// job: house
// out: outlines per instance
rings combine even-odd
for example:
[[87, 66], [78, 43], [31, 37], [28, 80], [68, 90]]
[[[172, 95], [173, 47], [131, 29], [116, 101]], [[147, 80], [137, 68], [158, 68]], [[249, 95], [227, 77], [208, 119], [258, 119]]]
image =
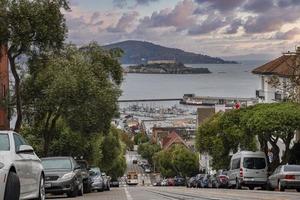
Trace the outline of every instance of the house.
[[[270, 103], [274, 102], [283, 101], [289, 95], [287, 88], [289, 85], [291, 76], [299, 73], [297, 67], [300, 66], [300, 47], [298, 47], [296, 52], [289, 52], [284, 54], [278, 58], [267, 63], [253, 70], [252, 73], [260, 76], [260, 80], [261, 84], [260, 89], [256, 91], [256, 95], [259, 99], [261, 103]], [[275, 76], [277, 81], [274, 85], [274, 78]]]
[[8, 63], [7, 50], [5, 46], [2, 46], [2, 48], [0, 48], [0, 102], [1, 100], [0, 107], [0, 129], [3, 130], [7, 130], [10, 128], [9, 124], [8, 113], [8, 109], [3, 106], [3, 104], [6, 99], [8, 95], [9, 87], [9, 80]]
[[161, 146], [161, 148], [165, 150], [170, 149], [173, 145], [180, 144], [186, 147], [187, 148], [189, 148], [185, 141], [174, 131], [172, 132], [166, 136], [162, 138], [160, 142]]

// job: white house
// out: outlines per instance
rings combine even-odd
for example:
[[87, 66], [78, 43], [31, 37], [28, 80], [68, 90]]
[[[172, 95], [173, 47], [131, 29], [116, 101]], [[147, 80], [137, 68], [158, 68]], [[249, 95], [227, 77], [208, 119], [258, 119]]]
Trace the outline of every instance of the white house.
[[[282, 56], [259, 67], [253, 70], [252, 73], [256, 74], [260, 76], [261, 85], [260, 89], [256, 91], [256, 95], [261, 103], [267, 103], [278, 102], [283, 101], [288, 94], [287, 89], [289, 86], [290, 75], [291, 76], [298, 72], [296, 66], [300, 66], [300, 47], [298, 47], [296, 52], [291, 52], [283, 54]], [[274, 80], [278, 81], [277, 87], [275, 87]]]

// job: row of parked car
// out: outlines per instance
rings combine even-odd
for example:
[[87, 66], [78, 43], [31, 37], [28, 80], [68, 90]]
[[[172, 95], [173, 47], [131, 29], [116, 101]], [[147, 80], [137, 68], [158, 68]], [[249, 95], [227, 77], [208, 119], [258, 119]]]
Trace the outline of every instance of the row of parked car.
[[12, 131], [0, 131], [0, 200], [8, 200], [31, 199], [44, 200], [46, 197], [46, 193], [59, 194], [66, 194], [70, 197], [81, 196], [85, 193], [90, 192], [94, 190], [99, 191], [110, 190], [110, 186], [118, 186], [119, 182], [111, 181], [109, 176], [104, 173], [97, 167], [90, 167], [85, 160], [76, 160], [71, 157], [51, 157], [39, 159], [32, 147], [28, 145], [22, 136]]
[[[192, 188], [233, 188], [240, 189], [243, 187], [247, 187], [252, 191], [255, 187], [259, 187], [263, 189], [272, 190], [279, 189], [277, 190], [283, 191], [286, 189], [295, 189], [300, 193], [300, 165], [282, 165], [278, 166], [272, 174], [268, 177], [268, 169], [266, 155], [262, 152], [258, 152], [242, 151], [237, 153], [232, 156], [229, 170], [219, 170], [217, 174], [212, 175], [208, 174], [199, 174], [186, 180], [186, 186]], [[177, 185], [170, 179], [165, 179], [160, 182], [154, 185], [161, 186], [172, 186]]]

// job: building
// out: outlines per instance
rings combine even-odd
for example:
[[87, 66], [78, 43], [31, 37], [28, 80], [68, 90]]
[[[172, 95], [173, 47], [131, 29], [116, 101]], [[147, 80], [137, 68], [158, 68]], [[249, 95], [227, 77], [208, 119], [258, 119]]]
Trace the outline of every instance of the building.
[[[261, 103], [270, 103], [275, 102], [282, 101], [287, 98], [288, 94], [288, 89], [290, 82], [290, 77], [295, 74], [299, 73], [298, 69], [300, 65], [300, 47], [298, 47], [296, 52], [291, 52], [284, 54], [280, 57], [265, 64], [253, 70], [252, 73], [260, 76], [261, 85], [259, 90], [256, 91], [256, 95], [259, 99]], [[273, 82], [276, 81], [276, 84]]]
[[160, 142], [161, 146], [162, 149], [165, 150], [169, 149], [173, 146], [177, 144], [179, 144], [185, 146], [187, 148], [189, 148], [185, 141], [174, 131], [173, 132], [169, 134], [163, 138], [162, 139]]
[[2, 130], [6, 130], [10, 128], [9, 123], [8, 114], [8, 110], [4, 105], [4, 104], [6, 101], [8, 96], [9, 86], [9, 81], [8, 62], [7, 51], [6, 47], [2, 46], [4, 47], [0, 48], [0, 102], [1, 100], [0, 107], [0, 129]]
[[146, 63], [149, 64], [175, 64], [176, 62], [176, 60], [150, 60]]

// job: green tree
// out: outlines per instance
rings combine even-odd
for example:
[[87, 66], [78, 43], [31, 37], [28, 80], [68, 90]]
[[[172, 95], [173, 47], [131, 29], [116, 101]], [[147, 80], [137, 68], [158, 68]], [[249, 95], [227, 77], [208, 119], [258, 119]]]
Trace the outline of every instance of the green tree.
[[42, 55], [34, 55], [29, 62], [29, 72], [22, 86], [23, 90], [24, 110], [25, 120], [28, 125], [34, 127], [39, 131], [40, 135], [43, 139], [43, 145], [44, 155], [48, 155], [50, 145], [55, 135], [55, 130], [58, 120], [61, 119], [73, 130], [87, 136], [93, 133], [101, 133], [108, 134], [111, 120], [118, 109], [117, 100], [120, 95], [120, 91], [119, 86], [122, 80], [122, 69], [116, 57], [120, 55], [113, 51], [103, 51], [99, 45], [93, 43], [80, 49], [71, 45], [67, 46], [58, 54], [52, 51]]
[[160, 151], [161, 149], [159, 145], [150, 143], [149, 142], [147, 143], [143, 143], [138, 146], [138, 152], [144, 159], [148, 160], [150, 164], [153, 164], [153, 158], [154, 154]]
[[0, 48], [7, 48], [8, 57], [12, 74], [14, 78], [14, 93], [13, 97], [15, 106], [17, 114], [17, 118], [14, 130], [19, 131], [21, 127], [23, 118], [21, 92], [21, 71], [22, 63], [18, 63], [17, 60], [21, 56], [31, 57], [32, 53], [38, 54], [42, 53], [46, 50], [52, 49], [53, 50], [59, 50], [63, 45], [67, 31], [66, 28], [64, 16], [61, 11], [63, 9], [67, 10], [69, 9], [67, 1], [63, 0], [0, 0]]
[[137, 133], [134, 137], [134, 141], [135, 145], [137, 145], [148, 142], [149, 140], [149, 139], [145, 133], [139, 132], [141, 133]]
[[176, 145], [171, 148], [171, 149], [159, 151], [153, 156], [153, 160], [156, 167], [161, 173], [164, 177], [174, 177], [175, 175], [188, 176], [192, 175], [193, 174], [198, 171], [199, 167], [199, 163], [198, 156], [197, 154], [192, 152], [184, 146], [182, 145]]

